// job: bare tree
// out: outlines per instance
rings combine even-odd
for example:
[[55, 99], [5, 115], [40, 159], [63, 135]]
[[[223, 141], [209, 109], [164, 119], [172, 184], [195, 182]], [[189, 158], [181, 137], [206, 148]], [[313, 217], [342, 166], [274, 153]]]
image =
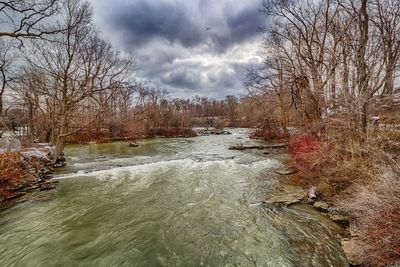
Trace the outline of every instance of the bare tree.
[[8, 88], [9, 82], [16, 78], [12, 74], [17, 64], [15, 64], [18, 59], [18, 55], [22, 54], [17, 49], [17, 44], [15, 40], [19, 41], [21, 48], [24, 39], [45, 39], [50, 35], [59, 33], [63, 31], [57, 21], [57, 17], [59, 14], [61, 0], [8, 0], [4, 1], [0, 1], [0, 24], [1, 28], [0, 33], [0, 76], [1, 81], [0, 86], [0, 115], [2, 115], [3, 107], [3, 97], [6, 89]]
[[383, 94], [391, 96], [394, 91], [395, 72], [400, 54], [400, 2], [395, 0], [375, 0], [371, 2], [373, 15], [371, 17], [372, 24], [379, 30], [379, 37], [382, 41], [385, 67], [385, 81]]
[[[264, 59], [264, 66], [250, 73], [250, 87], [261, 88], [269, 98], [270, 103], [282, 109], [288, 101], [284, 98], [291, 98], [291, 105], [297, 112], [299, 118], [305, 119], [307, 125], [320, 124], [325, 118], [343, 111], [349, 122], [348, 127], [366, 134], [371, 107], [376, 96], [383, 94], [391, 95], [394, 89], [396, 68], [400, 57], [399, 25], [400, 11], [399, 1], [363, 0], [308, 0], [292, 1], [271, 0], [263, 2], [263, 12], [272, 22], [264, 29], [265, 35], [264, 46], [261, 54]], [[348, 27], [353, 24], [357, 27]], [[289, 90], [290, 94], [285, 95]]]
[[2, 31], [0, 31], [0, 37], [7, 37], [20, 39], [23, 38], [42, 38], [47, 35], [60, 32], [61, 30], [55, 22], [55, 17], [59, 12], [60, 4], [60, 0], [7, 0], [5, 1], [0, 1], [0, 21], [2, 25]]
[[2, 115], [3, 111], [3, 97], [7, 86], [14, 78], [12, 66], [12, 63], [16, 60], [16, 56], [14, 52], [12, 43], [2, 40], [0, 40], [0, 115]]
[[[113, 50], [110, 44], [102, 40], [92, 25], [92, 9], [88, 1], [72, 0], [66, 0], [63, 6], [64, 13], [65, 33], [53, 36], [52, 43], [41, 41], [32, 43], [32, 50], [28, 58], [29, 65], [41, 76], [42, 83], [35, 88], [43, 98], [50, 99], [54, 105], [56, 134], [54, 159], [57, 160], [62, 153], [67, 136], [83, 129], [85, 125], [76, 130], [70, 130], [73, 115], [80, 105], [86, 103], [91, 99], [100, 105], [103, 97], [110, 99], [111, 95], [104, 92], [131, 86], [132, 77], [135, 63], [131, 58], [124, 58], [117, 52]], [[88, 124], [93, 123], [97, 119], [96, 115]]]

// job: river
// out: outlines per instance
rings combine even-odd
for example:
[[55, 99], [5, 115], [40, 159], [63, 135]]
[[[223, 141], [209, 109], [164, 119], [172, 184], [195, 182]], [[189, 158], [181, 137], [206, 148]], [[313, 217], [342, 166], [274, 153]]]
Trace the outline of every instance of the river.
[[308, 266], [348, 266], [335, 235], [339, 228], [323, 216], [306, 206], [272, 210], [260, 204], [276, 184], [275, 180], [268, 176], [268, 172], [280, 166], [279, 158], [269, 158], [261, 153], [228, 150], [229, 146], [240, 142], [244, 144], [254, 142], [247, 138], [247, 130], [237, 128], [230, 136], [207, 136], [188, 139], [159, 139], [142, 141], [139, 148], [132, 148], [123, 143], [91, 145], [70, 145], [65, 151], [69, 165], [55, 176], [60, 182], [56, 190], [33, 194], [30, 200], [0, 212], [0, 266], [216, 266]]

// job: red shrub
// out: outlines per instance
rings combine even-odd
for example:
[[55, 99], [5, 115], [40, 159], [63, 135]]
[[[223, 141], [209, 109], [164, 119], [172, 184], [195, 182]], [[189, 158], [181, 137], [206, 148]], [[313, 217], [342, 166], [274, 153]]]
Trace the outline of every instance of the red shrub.
[[298, 170], [309, 169], [314, 161], [314, 157], [316, 153], [319, 146], [319, 143], [317, 139], [311, 136], [307, 135], [302, 135], [291, 142], [288, 150], [290, 155], [292, 159], [292, 167]]
[[298, 171], [297, 174], [292, 177], [292, 181], [296, 184], [307, 188], [311, 186], [315, 186], [320, 197], [329, 198], [334, 196], [344, 191], [354, 183], [360, 183], [368, 180], [372, 177], [369, 171], [370, 164], [374, 163], [374, 159], [367, 157], [374, 155], [371, 148], [371, 154], [364, 154], [364, 147], [357, 145], [339, 146], [336, 141], [323, 141], [308, 135], [303, 135], [292, 141], [289, 147], [289, 153], [291, 157], [289, 164], [292, 168]]

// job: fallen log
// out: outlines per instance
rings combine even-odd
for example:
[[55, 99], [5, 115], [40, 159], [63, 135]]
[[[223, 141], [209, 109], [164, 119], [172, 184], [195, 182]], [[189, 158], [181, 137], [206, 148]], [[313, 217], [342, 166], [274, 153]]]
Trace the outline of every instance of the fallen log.
[[263, 145], [235, 145], [228, 148], [231, 150], [241, 150], [256, 149], [260, 150], [269, 149], [275, 149], [284, 148], [288, 146], [289, 145], [285, 143], [283, 144]]

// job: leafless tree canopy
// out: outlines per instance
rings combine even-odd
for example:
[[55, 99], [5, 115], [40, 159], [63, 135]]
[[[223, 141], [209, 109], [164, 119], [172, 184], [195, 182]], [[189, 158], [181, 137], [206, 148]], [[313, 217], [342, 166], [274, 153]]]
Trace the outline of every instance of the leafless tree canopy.
[[60, 7], [60, 0], [8, 0], [6, 1], [0, 1], [0, 20], [1, 26], [0, 37], [21, 38], [38, 38], [59, 32], [61, 30], [55, 22], [55, 16], [59, 13]]
[[[373, 104], [380, 97], [392, 98], [395, 87], [396, 71], [398, 70], [400, 37], [400, 5], [398, 1], [367, 0], [322, 0], [318, 1], [308, 0], [291, 1], [269, 0], [263, 2], [263, 12], [271, 22], [264, 30], [265, 34], [264, 47], [260, 53], [264, 60], [264, 65], [253, 69], [249, 72], [247, 85], [252, 94], [259, 97], [268, 98], [272, 108], [279, 111], [275, 119], [285, 127], [291, 117], [291, 124], [312, 125], [334, 114], [346, 114], [349, 128], [359, 129], [366, 134], [368, 121], [373, 111]], [[296, 119], [292, 114], [298, 114]]]

